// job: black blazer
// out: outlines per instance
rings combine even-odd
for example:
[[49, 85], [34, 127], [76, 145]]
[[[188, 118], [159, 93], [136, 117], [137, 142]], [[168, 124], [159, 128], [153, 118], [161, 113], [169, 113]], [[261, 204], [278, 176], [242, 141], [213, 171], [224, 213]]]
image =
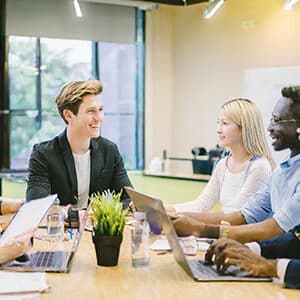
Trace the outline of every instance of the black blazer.
[[294, 229], [275, 238], [268, 240], [259, 242], [261, 248], [261, 252], [262, 256], [272, 259], [281, 258], [291, 258], [286, 270], [284, 281], [285, 286], [291, 288], [300, 288], [300, 239], [299, 241], [300, 233], [300, 224], [294, 228]]
[[[44, 197], [48, 195], [57, 193], [62, 205], [72, 204], [76, 204], [78, 192], [75, 165], [70, 146], [66, 137], [66, 130], [52, 140], [34, 145], [29, 164], [29, 177], [26, 194], [26, 201]], [[125, 169], [122, 158], [116, 145], [112, 142], [102, 137], [91, 139], [90, 147], [91, 163], [90, 185], [89, 194], [96, 192], [102, 192], [108, 189], [117, 191], [126, 186], [132, 186]], [[126, 192], [123, 190], [122, 198], [123, 206], [127, 207], [129, 202], [129, 198]]]
[[300, 259], [292, 259], [289, 263], [287, 267], [285, 276], [284, 281], [285, 286], [288, 288], [295, 288], [299, 289], [300, 287]]
[[261, 249], [261, 255], [267, 258], [273, 259], [280, 258], [300, 258], [300, 241], [297, 236], [297, 233], [300, 229], [300, 224], [293, 229], [281, 235], [271, 239], [259, 242]]

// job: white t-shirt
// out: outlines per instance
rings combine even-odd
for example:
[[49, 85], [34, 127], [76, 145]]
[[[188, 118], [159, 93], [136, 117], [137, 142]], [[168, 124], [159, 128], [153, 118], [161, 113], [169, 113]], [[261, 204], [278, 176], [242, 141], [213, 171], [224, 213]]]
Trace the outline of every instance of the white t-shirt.
[[73, 153], [74, 160], [75, 164], [76, 174], [77, 179], [78, 197], [76, 206], [79, 208], [86, 207], [87, 205], [88, 198], [89, 194], [90, 180], [90, 150], [87, 151], [87, 152], [80, 154]]
[[222, 159], [218, 162], [210, 180], [201, 194], [195, 200], [174, 205], [176, 211], [205, 212], [210, 211], [218, 201], [220, 201], [222, 213], [230, 213], [239, 211], [246, 201], [262, 187], [266, 184], [272, 172], [271, 167], [267, 159], [263, 157], [254, 157], [250, 159], [244, 171], [237, 173], [231, 173], [227, 167], [227, 161], [228, 157]]

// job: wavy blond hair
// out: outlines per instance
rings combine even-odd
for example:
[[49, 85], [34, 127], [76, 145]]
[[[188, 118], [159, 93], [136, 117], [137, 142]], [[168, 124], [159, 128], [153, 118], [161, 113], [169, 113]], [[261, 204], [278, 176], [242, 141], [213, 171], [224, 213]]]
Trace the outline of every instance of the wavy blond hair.
[[258, 108], [255, 103], [247, 99], [240, 98], [226, 101], [221, 107], [225, 115], [241, 129], [242, 137], [242, 142], [247, 152], [253, 156], [264, 157], [268, 160], [273, 170], [275, 167], [275, 163], [272, 156], [266, 140], [266, 134], [264, 128], [261, 112]]
[[67, 123], [63, 115], [63, 111], [66, 109], [72, 110], [73, 114], [77, 115], [79, 107], [82, 102], [84, 96], [92, 94], [93, 95], [97, 95], [102, 93], [103, 87], [100, 81], [96, 80], [91, 80], [87, 81], [72, 81], [65, 84], [61, 88], [55, 97], [55, 102], [57, 106], [59, 113], [65, 122]]

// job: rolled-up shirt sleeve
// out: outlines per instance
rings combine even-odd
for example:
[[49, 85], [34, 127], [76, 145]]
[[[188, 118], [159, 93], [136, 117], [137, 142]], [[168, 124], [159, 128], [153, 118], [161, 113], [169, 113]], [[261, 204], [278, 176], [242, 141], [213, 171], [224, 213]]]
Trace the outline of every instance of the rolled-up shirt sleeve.
[[297, 191], [288, 199], [284, 203], [273, 216], [276, 221], [281, 228], [282, 229], [286, 232], [292, 228], [299, 224], [299, 218], [300, 196], [300, 183], [298, 187], [297, 186]]
[[254, 223], [263, 221], [273, 216], [271, 204], [271, 196], [270, 191], [271, 179], [270, 179], [267, 184], [263, 187], [256, 193], [253, 196], [248, 202], [247, 201], [243, 207], [242, 206], [241, 212], [245, 219], [247, 224], [252, 223]]

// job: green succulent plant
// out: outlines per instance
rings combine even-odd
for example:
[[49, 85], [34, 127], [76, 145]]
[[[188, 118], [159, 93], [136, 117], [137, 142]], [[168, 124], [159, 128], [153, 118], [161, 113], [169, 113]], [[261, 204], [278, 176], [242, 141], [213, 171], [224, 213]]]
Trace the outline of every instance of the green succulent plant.
[[91, 195], [90, 198], [92, 210], [93, 227], [95, 236], [119, 236], [122, 234], [125, 224], [125, 217], [129, 210], [124, 210], [121, 202], [121, 198], [122, 190], [116, 194], [115, 191], [111, 192], [109, 190], [102, 193], [98, 192]]

